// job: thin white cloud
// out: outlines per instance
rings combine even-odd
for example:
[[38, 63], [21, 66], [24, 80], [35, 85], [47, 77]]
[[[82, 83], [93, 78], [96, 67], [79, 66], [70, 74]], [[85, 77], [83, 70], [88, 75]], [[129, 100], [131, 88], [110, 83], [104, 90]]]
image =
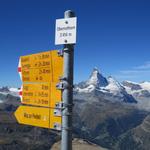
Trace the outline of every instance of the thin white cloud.
[[149, 80], [150, 76], [150, 61], [145, 62], [143, 65], [141, 65], [134, 67], [130, 68], [132, 69], [126, 70], [122, 70], [120, 71], [115, 75], [114, 76], [119, 79], [123, 80], [132, 79], [130, 80], [134, 79], [138, 79], [145, 80], [143, 79], [148, 78]]
[[141, 65], [133, 68], [136, 69], [141, 70], [146, 69], [150, 69], [150, 61], [145, 62], [143, 65]]
[[150, 73], [150, 70], [124, 70], [120, 71], [121, 74], [128, 75], [141, 73], [140, 74], [146, 73]]
[[120, 79], [126, 79], [135, 78], [137, 76], [133, 75], [115, 75], [115, 78]]

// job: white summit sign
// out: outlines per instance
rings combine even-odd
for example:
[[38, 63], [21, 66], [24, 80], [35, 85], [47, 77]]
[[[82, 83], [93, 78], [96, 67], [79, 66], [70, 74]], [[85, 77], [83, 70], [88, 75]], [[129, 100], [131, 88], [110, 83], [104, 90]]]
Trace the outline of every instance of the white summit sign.
[[55, 36], [55, 45], [68, 44], [75, 44], [76, 42], [76, 34], [77, 22], [77, 18], [75, 17], [71, 18], [57, 19], [56, 20]]

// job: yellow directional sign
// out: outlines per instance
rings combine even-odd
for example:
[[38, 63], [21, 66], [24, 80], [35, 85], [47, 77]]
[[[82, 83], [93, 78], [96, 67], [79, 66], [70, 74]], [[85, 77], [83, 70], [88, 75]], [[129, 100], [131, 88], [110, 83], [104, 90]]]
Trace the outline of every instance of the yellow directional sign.
[[60, 56], [58, 57], [57, 51], [53, 51], [51, 52], [52, 58], [52, 70], [53, 74], [52, 77], [52, 81], [54, 82], [57, 81], [55, 82], [59, 81], [59, 78], [63, 76], [63, 57]]
[[[61, 111], [58, 106], [59, 106], [62, 98], [62, 95], [61, 90], [56, 89], [56, 84], [60, 83], [59, 78], [63, 76], [63, 57], [59, 56], [57, 50], [53, 50], [53, 51], [44, 52], [21, 57], [19, 62], [18, 71], [20, 75], [23, 82], [22, 91], [20, 92], [22, 104], [26, 104], [21, 106], [16, 110], [15, 115], [19, 123], [29, 125], [42, 127], [54, 129], [61, 130]], [[41, 107], [32, 107], [34, 106], [43, 106]], [[27, 105], [32, 105], [30, 106], [25, 106]]]
[[[36, 68], [34, 69], [26, 70], [22, 70], [22, 81], [25, 82], [52, 82], [52, 70], [49, 69], [51, 68]], [[57, 78], [59, 78], [58, 76]]]
[[57, 116], [58, 112], [53, 109], [46, 108], [40, 107], [23, 106], [18, 106], [20, 107], [16, 110], [15, 114], [16, 120], [17, 118], [18, 123], [28, 125], [36, 126], [41, 127], [54, 129], [59, 130], [61, 130], [61, 116]]
[[27, 70], [33, 68], [49, 67], [51, 66], [51, 55], [52, 51], [46, 51], [48, 52], [43, 52], [36, 54], [29, 55], [23, 56], [21, 56], [21, 66], [22, 70], [26, 70], [27, 68]]
[[61, 96], [61, 90], [58, 90], [56, 87], [56, 83], [41, 83], [35, 84], [31, 83], [33, 84], [23, 84], [22, 88], [22, 92], [20, 93], [22, 93], [21, 98], [22, 96], [22, 100], [21, 100], [23, 104], [35, 105], [36, 106], [41, 106], [55, 108], [57, 103], [61, 102], [62, 97]]
[[25, 82], [58, 82], [60, 77], [63, 75], [63, 57], [59, 56], [57, 52], [57, 50], [52, 50], [54, 51], [49, 51], [36, 54], [29, 55], [20, 57], [20, 66], [18, 67], [21, 71], [22, 81]]

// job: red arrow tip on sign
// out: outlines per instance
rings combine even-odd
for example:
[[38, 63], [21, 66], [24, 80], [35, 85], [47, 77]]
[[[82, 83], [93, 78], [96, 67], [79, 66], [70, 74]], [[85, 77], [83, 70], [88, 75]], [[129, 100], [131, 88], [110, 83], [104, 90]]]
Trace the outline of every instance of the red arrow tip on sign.
[[21, 92], [20, 90], [19, 95], [22, 96], [22, 91]]
[[21, 67], [18, 67], [18, 72], [21, 72]]

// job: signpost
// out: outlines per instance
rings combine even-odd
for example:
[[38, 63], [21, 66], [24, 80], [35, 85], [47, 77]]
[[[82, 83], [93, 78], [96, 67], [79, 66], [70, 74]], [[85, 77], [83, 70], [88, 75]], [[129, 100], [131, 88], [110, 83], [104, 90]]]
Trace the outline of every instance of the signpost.
[[56, 27], [55, 44], [64, 44], [64, 73], [63, 82], [64, 86], [63, 93], [63, 104], [64, 108], [62, 111], [62, 133], [61, 150], [72, 150], [72, 116], [73, 98], [73, 71], [74, 53], [74, 45], [76, 42], [76, 20], [77, 20], [73, 11], [69, 10], [67, 11], [66, 11], [64, 15], [65, 19], [57, 20], [56, 21]]
[[21, 124], [36, 126], [41, 127], [54, 129], [59, 130], [61, 130], [61, 119], [59, 111], [58, 112], [53, 109], [46, 108], [42, 107], [38, 107], [24, 106], [19, 106], [19, 107], [15, 113], [15, 116], [18, 122]]
[[21, 98], [22, 105], [18, 107], [15, 113], [15, 116], [19, 123], [29, 125], [47, 128], [54, 129], [62, 131], [62, 137], [61, 150], [72, 150], [72, 119], [73, 97], [73, 73], [74, 51], [74, 45], [76, 42], [77, 19], [75, 16], [74, 12], [69, 10], [65, 12], [65, 19], [56, 19], [55, 42], [56, 45], [64, 44], [64, 48], [59, 52], [56, 50], [49, 51], [20, 57], [18, 68], [19, 74], [23, 83], [22, 87], [19, 93]]

